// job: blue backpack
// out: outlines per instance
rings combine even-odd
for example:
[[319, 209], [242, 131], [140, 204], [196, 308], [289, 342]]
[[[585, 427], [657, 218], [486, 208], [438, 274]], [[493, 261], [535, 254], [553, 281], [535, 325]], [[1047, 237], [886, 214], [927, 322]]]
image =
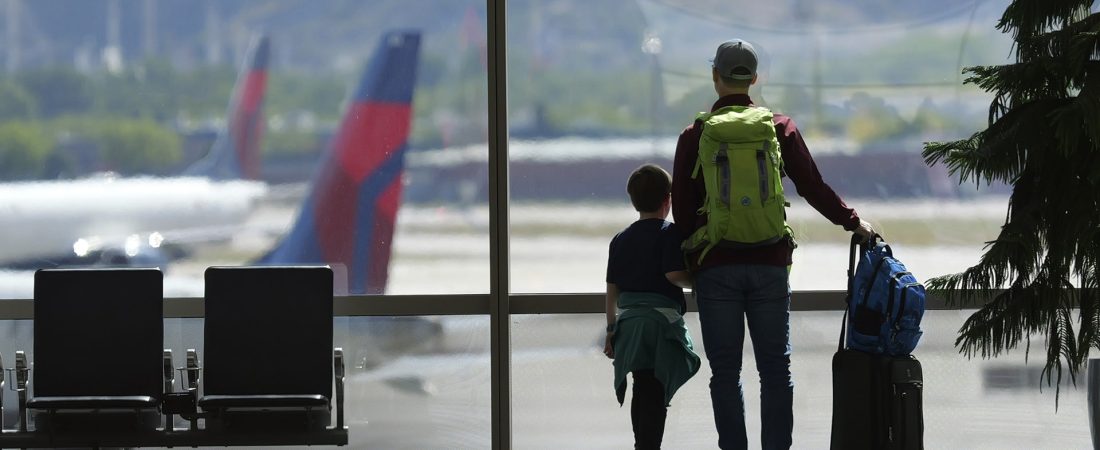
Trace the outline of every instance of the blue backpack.
[[[862, 239], [856, 234], [852, 239], [848, 272], [849, 281], [846, 316], [850, 316], [847, 325], [847, 348], [871, 353], [898, 356], [909, 355], [915, 348], [921, 336], [920, 323], [925, 310], [925, 288], [906, 268], [903, 263], [894, 258], [890, 247], [877, 234], [867, 243], [861, 243]], [[855, 265], [857, 246], [859, 250], [858, 266]]]

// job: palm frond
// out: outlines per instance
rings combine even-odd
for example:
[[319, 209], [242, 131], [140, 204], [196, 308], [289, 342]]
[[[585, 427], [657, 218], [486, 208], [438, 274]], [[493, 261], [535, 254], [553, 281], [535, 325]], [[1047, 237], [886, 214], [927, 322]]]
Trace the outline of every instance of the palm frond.
[[[1048, 125], [1050, 113], [1076, 101], [1071, 98], [1059, 98], [1038, 100], [1012, 108], [990, 125], [988, 129], [974, 134], [968, 139], [949, 142], [927, 142], [922, 155], [928, 165], [942, 163], [947, 166], [949, 174], [960, 178], [960, 182], [973, 181], [978, 184], [984, 181], [988, 184], [994, 181], [1014, 183], [1028, 164], [1044, 157], [1043, 149], [1048, 148], [1053, 141], [1058, 139], [1055, 130]], [[1070, 122], [1075, 116], [1066, 116], [1066, 123]]]
[[1064, 61], [1073, 66], [1069, 70], [1080, 70], [1079, 64], [1094, 58], [1100, 48], [1097, 47], [1096, 34], [1100, 29], [1100, 14], [1091, 14], [1079, 20], [1068, 24], [1058, 29], [1039, 33], [1029, 38], [1023, 39], [1018, 39], [1019, 50], [1028, 56], [1022, 60], [1030, 61], [1036, 58], [1051, 58], [1064, 55]]
[[[997, 28], [1010, 34], [1019, 42], [1048, 31], [1064, 27], [1082, 19], [1086, 16], [1093, 2], [1088, 0], [1015, 0], [1008, 6], [998, 23]], [[1018, 49], [1018, 58], [1027, 54], [1021, 55]]]
[[1006, 10], [997, 28], [1014, 35], [1017, 60], [1012, 65], [968, 67], [966, 81], [992, 93], [987, 128], [959, 141], [926, 143], [922, 156], [928, 165], [942, 164], [961, 182], [990, 183], [998, 180], [1012, 185], [1008, 214], [997, 237], [987, 243], [979, 262], [964, 271], [928, 280], [929, 289], [959, 307], [981, 306], [961, 326], [955, 346], [968, 357], [994, 358], [1023, 344], [1028, 357], [1033, 335], [1045, 338], [1045, 361], [1041, 381], [1056, 386], [1056, 407], [1062, 379], [1075, 383], [1092, 348], [1100, 348], [1100, 15], [1090, 13], [1092, 0], [1015, 0]]

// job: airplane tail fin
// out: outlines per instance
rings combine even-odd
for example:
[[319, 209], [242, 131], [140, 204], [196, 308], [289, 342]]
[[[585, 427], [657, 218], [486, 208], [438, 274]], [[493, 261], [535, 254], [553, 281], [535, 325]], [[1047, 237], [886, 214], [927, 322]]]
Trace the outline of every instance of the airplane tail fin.
[[220, 130], [208, 154], [185, 170], [184, 175], [204, 176], [214, 179], [259, 179], [260, 153], [260, 145], [264, 127], [263, 103], [267, 84], [267, 72], [270, 55], [270, 41], [268, 36], [262, 35], [254, 39], [238, 76], [226, 115], [227, 126]]
[[381, 294], [385, 289], [397, 212], [400, 200], [408, 136], [411, 126], [412, 102], [420, 43], [420, 33], [416, 31], [392, 31], [384, 34], [347, 107], [339, 129], [326, 150], [312, 183], [312, 189], [291, 230], [277, 247], [259, 261], [263, 264], [295, 264], [318, 263], [333, 265], [335, 271], [347, 270], [347, 292], [354, 294]]

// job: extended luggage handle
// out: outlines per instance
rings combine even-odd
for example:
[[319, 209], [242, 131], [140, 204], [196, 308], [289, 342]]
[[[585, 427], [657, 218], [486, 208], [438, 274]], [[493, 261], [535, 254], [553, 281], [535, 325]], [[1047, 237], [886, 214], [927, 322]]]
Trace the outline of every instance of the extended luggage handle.
[[856, 266], [857, 256], [857, 247], [859, 251], [858, 254], [866, 252], [872, 245], [876, 246], [882, 244], [888, 256], [892, 256], [892, 250], [883, 237], [877, 233], [873, 233], [871, 237], [867, 239], [856, 233], [853, 233], [851, 238], [847, 273], [849, 285], [849, 298], [851, 293], [851, 284], [853, 279]]
[[[881, 235], [877, 233], [873, 233], [871, 237], [867, 239], [857, 233], [853, 233], [851, 238], [847, 274], [847, 290], [845, 300], [846, 305], [844, 314], [842, 320], [841, 330], [838, 345], [838, 352], [844, 349], [846, 330], [846, 324], [852, 299], [852, 295], [855, 288], [853, 285], [857, 258], [857, 254], [861, 254], [867, 251], [870, 245], [878, 245], [879, 242], [885, 244], [885, 241]], [[888, 254], [892, 255], [892, 252], [888, 245], [884, 246]]]

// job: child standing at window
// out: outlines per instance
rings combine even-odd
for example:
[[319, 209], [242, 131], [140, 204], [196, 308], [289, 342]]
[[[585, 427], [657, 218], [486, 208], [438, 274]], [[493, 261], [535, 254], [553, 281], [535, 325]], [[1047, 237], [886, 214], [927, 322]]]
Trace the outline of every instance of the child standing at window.
[[615, 236], [610, 243], [606, 280], [607, 284], [606, 306], [607, 330], [604, 353], [613, 360], [615, 392], [620, 405], [624, 402], [627, 373], [631, 373], [634, 381], [631, 414], [636, 449], [659, 449], [662, 441], [668, 404], [676, 391], [699, 370], [700, 359], [695, 353], [682, 316], [687, 311], [683, 288], [691, 287], [691, 278], [685, 268], [681, 244], [683, 239], [671, 222], [665, 220], [670, 210], [671, 176], [658, 165], [648, 164], [635, 170], [628, 179], [627, 190], [633, 205], [639, 213], [639, 219]]

